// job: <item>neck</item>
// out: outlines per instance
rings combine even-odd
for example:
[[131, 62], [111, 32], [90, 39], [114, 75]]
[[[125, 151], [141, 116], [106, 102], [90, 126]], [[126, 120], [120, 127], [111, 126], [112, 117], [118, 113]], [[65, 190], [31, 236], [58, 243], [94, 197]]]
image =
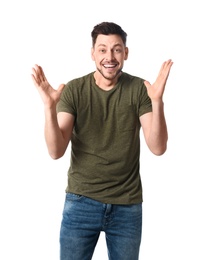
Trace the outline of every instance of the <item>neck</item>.
[[108, 91], [112, 89], [117, 84], [118, 80], [122, 73], [118, 74], [117, 77], [113, 78], [114, 79], [110, 79], [104, 78], [97, 70], [94, 74], [95, 82], [98, 87], [106, 91]]

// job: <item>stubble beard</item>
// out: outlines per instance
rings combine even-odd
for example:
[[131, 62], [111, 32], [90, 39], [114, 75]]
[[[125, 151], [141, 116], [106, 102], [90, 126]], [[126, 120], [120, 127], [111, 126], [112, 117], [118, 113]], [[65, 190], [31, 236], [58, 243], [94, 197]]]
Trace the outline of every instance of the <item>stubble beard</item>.
[[111, 75], [109, 76], [104, 75], [103, 71], [101, 69], [97, 68], [97, 69], [104, 78], [108, 80], [113, 80], [114, 79], [121, 74], [122, 70], [122, 68], [119, 69], [113, 76], [113, 74], [109, 74]]

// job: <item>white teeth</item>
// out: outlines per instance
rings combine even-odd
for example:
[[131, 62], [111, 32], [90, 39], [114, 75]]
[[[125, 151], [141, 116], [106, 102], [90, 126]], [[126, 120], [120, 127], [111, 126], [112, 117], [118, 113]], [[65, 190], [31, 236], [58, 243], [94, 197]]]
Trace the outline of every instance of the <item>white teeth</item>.
[[116, 66], [114, 65], [104, 65], [104, 67], [108, 68], [112, 68]]

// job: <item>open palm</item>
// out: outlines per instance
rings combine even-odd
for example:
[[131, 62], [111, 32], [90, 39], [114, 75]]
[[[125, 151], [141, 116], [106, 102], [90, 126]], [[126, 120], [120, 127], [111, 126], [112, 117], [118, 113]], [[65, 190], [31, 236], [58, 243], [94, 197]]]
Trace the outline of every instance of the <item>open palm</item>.
[[58, 89], [58, 90], [53, 89], [52, 87], [45, 76], [44, 72], [41, 66], [37, 65], [35, 65], [32, 69], [32, 79], [45, 105], [49, 106], [56, 105], [59, 100], [61, 93], [65, 85], [63, 84], [60, 85]]
[[157, 78], [155, 82], [152, 85], [147, 81], [144, 82], [147, 89], [148, 94], [151, 99], [151, 100], [156, 101], [161, 100], [165, 89], [165, 87], [170, 71], [171, 67], [173, 63], [171, 60], [167, 60], [169, 61], [165, 61], [162, 65]]

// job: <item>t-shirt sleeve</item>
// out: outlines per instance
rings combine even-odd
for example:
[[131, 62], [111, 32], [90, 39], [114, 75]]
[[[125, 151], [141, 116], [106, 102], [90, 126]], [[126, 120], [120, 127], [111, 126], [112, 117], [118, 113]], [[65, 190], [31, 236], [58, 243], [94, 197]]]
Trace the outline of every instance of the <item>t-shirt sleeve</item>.
[[76, 115], [75, 100], [74, 102], [73, 91], [73, 87], [70, 82], [66, 84], [61, 94], [59, 102], [57, 104], [56, 109], [57, 113], [62, 112], [66, 112], [71, 114]]
[[139, 112], [139, 117], [146, 113], [151, 112], [152, 112], [152, 105], [150, 97], [148, 96], [146, 87], [144, 83], [142, 83], [142, 87], [140, 95]]

